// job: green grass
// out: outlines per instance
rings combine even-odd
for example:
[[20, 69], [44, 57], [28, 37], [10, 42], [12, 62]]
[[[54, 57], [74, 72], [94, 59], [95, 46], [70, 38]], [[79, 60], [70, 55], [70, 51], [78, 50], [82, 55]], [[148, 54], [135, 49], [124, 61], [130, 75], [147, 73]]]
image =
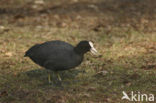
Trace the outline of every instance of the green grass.
[[[50, 101], [57, 102], [61, 102], [72, 103], [76, 102], [80, 103], [93, 102], [125, 102], [121, 101], [122, 91], [139, 91], [145, 93], [151, 93], [155, 94], [155, 86], [156, 82], [155, 71], [155, 59], [156, 61], [155, 48], [155, 35], [150, 34], [141, 34], [136, 32], [132, 32], [129, 37], [129, 39], [126, 37], [118, 37], [116, 40], [116, 35], [108, 36], [103, 33], [105, 32], [96, 33], [98, 32], [86, 32], [85, 30], [69, 29], [61, 29], [55, 28], [49, 31], [51, 34], [46, 33], [46, 31], [39, 32], [28, 28], [18, 28], [14, 27], [14, 30], [11, 30], [1, 36], [1, 59], [0, 64], [1, 70], [0, 75], [1, 79], [0, 86], [0, 90], [3, 92], [7, 92], [6, 94], [1, 96], [1, 102], [7, 102], [26, 103], [31, 101], [32, 103], [36, 102], [41, 103]], [[75, 69], [69, 71], [61, 72], [60, 74], [63, 80], [61, 84], [56, 80], [55, 74], [52, 78], [53, 84], [48, 84], [48, 78], [47, 80], [48, 71], [42, 69], [27, 58], [23, 57], [25, 51], [31, 46], [36, 43], [57, 39], [66, 41], [70, 42], [74, 45], [79, 41], [85, 39], [89, 40], [93, 38], [97, 49], [103, 57], [95, 57], [89, 54], [90, 53], [86, 54], [84, 62], [80, 66]], [[70, 39], [72, 35], [75, 39]]]
[[[79, 14], [83, 17], [79, 20], [72, 19], [73, 21], [68, 20], [67, 15], [71, 16], [70, 13], [65, 15], [66, 19], [60, 17], [59, 22], [65, 22], [67, 26], [63, 27], [55, 25], [45, 23], [51, 23], [56, 22], [54, 18], [52, 18], [53, 14], [49, 14], [42, 17], [41, 14], [37, 14], [34, 16], [25, 15], [14, 21], [14, 16], [17, 14], [12, 14], [9, 18], [7, 13], [0, 17], [2, 18], [2, 25], [5, 28], [0, 28], [0, 96], [0, 103], [132, 103], [125, 100], [121, 100], [122, 95], [122, 91], [126, 91], [128, 94], [132, 91], [139, 91], [142, 93], [152, 94], [156, 95], [156, 37], [155, 32], [144, 32], [132, 27], [115, 26], [115, 23], [110, 25], [111, 27], [108, 29], [107, 27], [103, 26], [98, 29], [98, 31], [93, 30], [91, 26], [96, 27], [92, 21], [99, 19], [99, 21], [105, 19], [108, 14], [102, 14], [101, 13], [102, 17], [94, 15], [90, 16], [85, 16], [80, 11]], [[40, 43], [52, 40], [62, 40], [70, 43], [75, 45], [81, 40], [90, 40], [94, 41], [95, 47], [99, 52], [102, 56], [97, 57], [93, 56], [89, 53], [86, 54], [83, 63], [79, 66], [74, 69], [67, 71], [60, 72], [60, 76], [62, 77], [62, 83], [58, 82], [57, 77], [51, 72], [51, 78], [53, 83], [49, 84], [48, 81], [48, 75], [49, 71], [46, 70], [33, 63], [29, 58], [25, 58], [23, 57], [26, 50], [36, 43]], [[18, 0], [19, 5], [23, 6], [25, 2], [21, 2]], [[107, 21], [112, 23], [111, 19]], [[84, 9], [84, 12], [88, 13]], [[39, 19], [40, 21], [34, 21]], [[67, 24], [70, 21], [69, 25]], [[6, 8], [8, 7], [6, 4]], [[47, 17], [48, 19], [44, 19]]]

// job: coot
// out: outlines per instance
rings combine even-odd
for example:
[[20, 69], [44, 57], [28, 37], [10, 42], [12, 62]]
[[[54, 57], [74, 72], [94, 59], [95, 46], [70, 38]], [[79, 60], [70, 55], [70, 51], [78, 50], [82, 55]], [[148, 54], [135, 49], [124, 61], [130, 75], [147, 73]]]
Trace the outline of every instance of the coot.
[[[67, 70], [75, 67], [79, 65], [80, 65], [83, 60], [84, 54], [89, 51], [90, 51], [94, 54], [98, 53], [97, 52], [97, 51], [94, 47], [92, 42], [91, 41], [83, 40], [85, 41], [80, 41], [75, 47], [70, 44], [63, 41], [56, 40], [54, 41], [49, 41], [41, 44], [37, 44], [33, 46], [27, 51], [26, 52], [24, 56], [27, 57], [28, 57], [37, 64], [45, 68], [56, 72], [59, 71]], [[60, 76], [58, 74], [58, 79], [61, 80]], [[48, 77], [50, 83], [50, 74]]]

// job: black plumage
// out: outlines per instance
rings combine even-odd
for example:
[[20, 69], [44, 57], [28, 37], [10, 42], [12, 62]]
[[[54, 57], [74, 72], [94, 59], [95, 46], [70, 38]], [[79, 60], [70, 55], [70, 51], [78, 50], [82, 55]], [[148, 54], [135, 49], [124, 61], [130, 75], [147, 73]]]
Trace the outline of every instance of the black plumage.
[[50, 70], [55, 71], [67, 70], [75, 67], [79, 65], [80, 65], [83, 60], [84, 54], [89, 51], [91, 50], [93, 53], [97, 52], [95, 48], [93, 46], [92, 42], [88, 41], [82, 41], [78, 43], [75, 47], [68, 43], [62, 41], [56, 40], [54, 41], [49, 41], [41, 44], [37, 44], [33, 46], [25, 53], [25, 57], [28, 57], [37, 64], [45, 68]]

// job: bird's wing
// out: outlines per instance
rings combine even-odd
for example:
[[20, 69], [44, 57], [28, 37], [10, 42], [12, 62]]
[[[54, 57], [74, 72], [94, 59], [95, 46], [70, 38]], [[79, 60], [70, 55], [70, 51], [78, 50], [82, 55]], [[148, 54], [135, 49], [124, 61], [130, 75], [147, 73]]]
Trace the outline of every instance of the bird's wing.
[[64, 60], [59, 61], [61, 60], [52, 59], [54, 60], [49, 60], [44, 63], [44, 67], [47, 69], [54, 70], [63, 70], [67, 68], [69, 68], [68, 63]]

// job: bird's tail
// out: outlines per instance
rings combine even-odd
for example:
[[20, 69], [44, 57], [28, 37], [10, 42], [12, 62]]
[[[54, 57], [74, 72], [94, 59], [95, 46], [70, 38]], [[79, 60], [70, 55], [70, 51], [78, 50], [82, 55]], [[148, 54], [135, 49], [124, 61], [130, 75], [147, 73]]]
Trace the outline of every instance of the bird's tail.
[[24, 57], [27, 57], [27, 54], [25, 53]]
[[26, 51], [24, 57], [29, 57], [33, 55], [33, 54], [36, 50], [37, 49], [40, 47], [40, 44], [37, 44], [33, 46], [28, 50]]

